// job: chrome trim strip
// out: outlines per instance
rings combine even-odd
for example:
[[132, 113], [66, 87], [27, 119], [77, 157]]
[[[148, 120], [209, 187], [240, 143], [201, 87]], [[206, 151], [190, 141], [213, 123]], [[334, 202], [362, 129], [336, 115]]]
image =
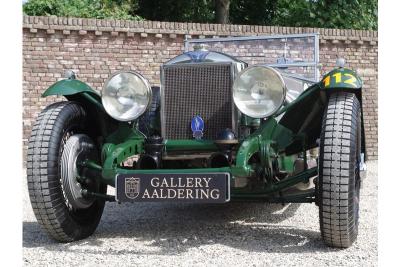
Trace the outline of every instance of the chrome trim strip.
[[227, 187], [228, 199], [227, 197], [226, 202], [229, 202], [230, 200], [231, 194], [230, 190], [231, 188], [230, 184], [231, 180], [231, 174], [226, 172], [225, 174], [227, 177]]
[[165, 127], [165, 115], [164, 117], [165, 112], [164, 101], [165, 103], [164, 97], [165, 99], [164, 90], [164, 65], [161, 65], [160, 68], [160, 108], [161, 112], [160, 115], [161, 131], [161, 135], [164, 139]]
[[115, 188], [115, 198], [116, 202], [120, 202], [117, 197], [118, 193], [118, 189], [117, 188], [118, 184], [117, 179], [119, 175], [120, 174], [116, 174], [115, 177], [115, 182], [114, 180]]
[[266, 64], [267, 66], [274, 67], [300, 67], [311, 66], [315, 66], [315, 62], [311, 61], [312, 62], [302, 62], [290, 63], [274, 64]]
[[232, 72], [231, 91], [232, 107], [232, 130], [236, 135], [236, 137], [238, 137], [240, 133], [239, 132], [240, 116], [239, 109], [236, 108], [233, 97], [233, 85], [240, 72], [247, 68], [247, 64], [245, 63], [232, 63]]

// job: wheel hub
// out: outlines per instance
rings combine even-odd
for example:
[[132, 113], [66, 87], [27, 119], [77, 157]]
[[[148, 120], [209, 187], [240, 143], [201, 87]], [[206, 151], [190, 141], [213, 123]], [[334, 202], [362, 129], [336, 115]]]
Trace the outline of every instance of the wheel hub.
[[64, 145], [64, 149], [61, 156], [61, 177], [63, 189], [66, 199], [71, 206], [76, 209], [82, 209], [90, 207], [94, 201], [94, 199], [85, 197], [82, 194], [82, 184], [78, 181], [79, 177], [78, 167], [77, 165], [87, 159], [96, 159], [95, 147], [94, 143], [87, 135], [81, 134], [75, 134], [68, 139]]

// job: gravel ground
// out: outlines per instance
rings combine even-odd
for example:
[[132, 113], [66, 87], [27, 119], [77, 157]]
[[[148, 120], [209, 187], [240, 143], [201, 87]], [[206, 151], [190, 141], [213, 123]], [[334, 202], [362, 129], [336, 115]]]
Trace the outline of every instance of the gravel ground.
[[23, 259], [25, 265], [56, 266], [209, 266], [346, 266], [377, 266], [377, 162], [368, 162], [368, 174], [361, 192], [360, 223], [358, 240], [351, 248], [342, 250], [329, 248], [324, 245], [320, 236], [318, 220], [318, 208], [313, 204], [292, 204], [287, 206], [256, 203], [231, 203], [223, 205], [161, 204], [125, 204], [107, 203], [101, 222], [94, 235], [87, 239], [75, 243], [60, 244], [50, 239], [38, 224], [33, 214], [29, 200], [26, 183], [24, 178], [23, 245]]

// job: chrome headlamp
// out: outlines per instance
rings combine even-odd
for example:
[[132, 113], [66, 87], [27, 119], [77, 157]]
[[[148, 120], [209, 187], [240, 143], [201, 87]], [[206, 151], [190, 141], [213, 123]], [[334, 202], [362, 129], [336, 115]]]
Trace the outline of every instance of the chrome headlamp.
[[236, 105], [239, 110], [246, 115], [253, 118], [263, 118], [273, 115], [281, 106], [285, 99], [287, 89], [282, 77], [277, 71], [270, 67], [264, 66], [254, 66], [248, 68], [241, 72], [234, 82], [233, 89], [233, 98]]
[[151, 86], [145, 78], [138, 73], [131, 71], [126, 72], [118, 72], [113, 74], [105, 83], [102, 92], [102, 103], [107, 113], [113, 118], [120, 121], [131, 121], [136, 119], [145, 112], [150, 103], [152, 95]]

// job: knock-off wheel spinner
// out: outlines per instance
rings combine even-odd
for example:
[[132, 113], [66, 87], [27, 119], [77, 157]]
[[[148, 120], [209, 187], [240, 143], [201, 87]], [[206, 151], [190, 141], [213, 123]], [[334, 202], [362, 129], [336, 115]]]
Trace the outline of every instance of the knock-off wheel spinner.
[[79, 175], [79, 164], [88, 159], [96, 159], [96, 149], [93, 141], [87, 135], [81, 134], [75, 134], [66, 141], [61, 157], [61, 179], [64, 192], [67, 202], [75, 209], [84, 209], [90, 207], [96, 199], [87, 197], [82, 195], [82, 189], [87, 189], [82, 187], [84, 185], [81, 180]]

